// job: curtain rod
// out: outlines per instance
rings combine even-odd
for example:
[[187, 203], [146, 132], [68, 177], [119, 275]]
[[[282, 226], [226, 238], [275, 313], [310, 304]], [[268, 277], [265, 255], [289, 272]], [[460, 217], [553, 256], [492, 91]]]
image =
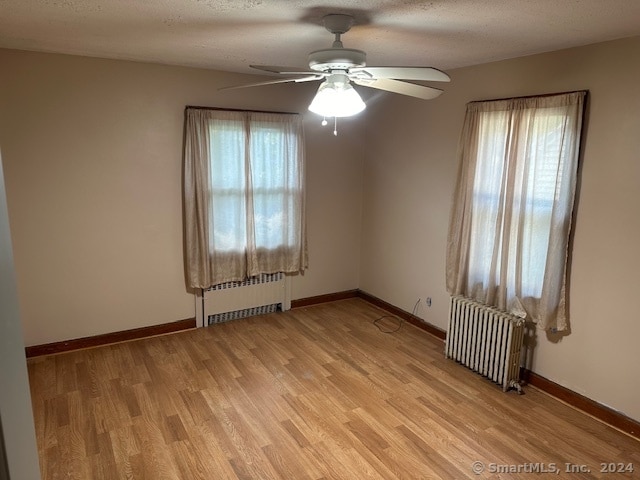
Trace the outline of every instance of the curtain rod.
[[550, 97], [575, 93], [585, 93], [585, 95], [589, 95], [589, 90], [577, 90], [575, 91], [569, 91], [556, 93], [546, 94], [531, 95], [527, 96], [522, 96], [503, 98], [497, 98], [482, 100], [472, 101], [468, 103], [475, 103], [495, 101], [501, 101], [521, 99], [540, 98], [546, 97]]
[[244, 112], [263, 113], [267, 113], [291, 115], [299, 115], [299, 112], [290, 112], [274, 111], [258, 110], [242, 109], [228, 108], [216, 107], [198, 106], [188, 105], [185, 107], [185, 111], [188, 109], [197, 109], [208, 110], [223, 111]]

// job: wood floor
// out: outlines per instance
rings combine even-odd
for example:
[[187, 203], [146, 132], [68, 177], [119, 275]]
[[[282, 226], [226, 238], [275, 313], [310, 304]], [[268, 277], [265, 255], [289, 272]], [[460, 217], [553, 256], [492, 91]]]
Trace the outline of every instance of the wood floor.
[[[43, 479], [203, 479], [302, 480], [307, 479], [550, 478], [551, 473], [527, 473], [561, 471], [555, 478], [640, 478], [640, 443], [528, 386], [524, 396], [504, 392], [496, 385], [444, 357], [442, 343], [416, 327], [405, 323], [396, 333], [382, 333], [372, 322], [386, 313], [360, 299], [350, 299], [169, 335], [28, 360], [42, 475]], [[616, 471], [636, 468], [633, 473], [603, 473], [601, 463]], [[377, 324], [391, 331], [395, 326], [394, 319], [384, 319]]]

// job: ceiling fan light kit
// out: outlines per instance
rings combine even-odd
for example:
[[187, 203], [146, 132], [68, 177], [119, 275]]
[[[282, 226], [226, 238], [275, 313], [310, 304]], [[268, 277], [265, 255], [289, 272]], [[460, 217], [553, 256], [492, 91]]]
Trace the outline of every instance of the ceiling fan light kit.
[[324, 117], [346, 117], [358, 114], [365, 109], [365, 104], [351, 84], [424, 99], [433, 99], [442, 93], [441, 89], [409, 82], [402, 80], [448, 82], [451, 78], [445, 73], [432, 67], [396, 67], [386, 66], [366, 67], [366, 53], [360, 50], [344, 48], [340, 36], [349, 31], [355, 22], [352, 16], [343, 14], [330, 14], [323, 17], [324, 27], [335, 36], [332, 48], [318, 50], [311, 52], [308, 58], [308, 69], [292, 67], [262, 65], [251, 65], [252, 68], [269, 72], [293, 76], [285, 79], [225, 88], [240, 88], [282, 83], [324, 80], [309, 107], [310, 111]]
[[328, 79], [320, 85], [318, 91], [308, 109], [312, 112], [325, 117], [346, 117], [356, 115], [365, 109], [366, 105], [354, 88], [350, 85], [348, 76], [344, 73], [334, 73], [328, 77]]

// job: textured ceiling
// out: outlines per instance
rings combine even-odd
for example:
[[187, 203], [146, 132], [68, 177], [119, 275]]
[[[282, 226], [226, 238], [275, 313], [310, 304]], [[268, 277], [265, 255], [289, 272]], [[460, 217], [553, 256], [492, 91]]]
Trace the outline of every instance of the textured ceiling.
[[321, 18], [328, 13], [349, 13], [355, 16], [357, 24], [343, 38], [345, 47], [361, 49], [368, 53], [368, 65], [433, 66], [445, 70], [453, 68], [626, 37], [640, 34], [640, 0], [489, 0], [377, 1], [355, 0], [326, 1], [282, 0], [0, 0], [0, 47], [152, 62], [208, 68], [238, 72], [250, 72], [248, 64], [266, 64], [306, 66], [309, 51], [330, 47], [333, 37], [321, 25]]

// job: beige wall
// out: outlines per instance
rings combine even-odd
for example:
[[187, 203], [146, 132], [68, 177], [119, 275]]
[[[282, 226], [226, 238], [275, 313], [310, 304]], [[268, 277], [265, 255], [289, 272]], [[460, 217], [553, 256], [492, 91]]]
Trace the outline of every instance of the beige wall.
[[590, 107], [576, 216], [570, 292], [571, 335], [551, 340], [538, 331], [531, 369], [545, 377], [640, 420], [640, 378], [638, 374], [640, 326], [637, 304], [640, 264], [640, 76], [640, 37], [450, 71], [453, 80], [441, 97], [426, 104], [395, 96], [368, 112], [366, 138], [362, 259], [360, 288], [410, 312], [418, 298], [434, 297], [431, 309], [421, 303], [417, 314], [433, 324], [446, 329], [447, 297], [444, 287], [445, 243], [457, 164], [456, 149], [467, 101], [585, 89], [590, 90]]
[[310, 267], [303, 277], [295, 279], [292, 286], [293, 299], [358, 288], [361, 201], [362, 142], [360, 120], [342, 122], [338, 138], [320, 126], [318, 117], [305, 111], [317, 85], [274, 86], [218, 92], [219, 86], [256, 81], [254, 77], [203, 70], [69, 56], [0, 50], [0, 142], [3, 152], [19, 294], [26, 345], [35, 345], [175, 321], [195, 316], [194, 299], [186, 290], [183, 271], [181, 175], [184, 106], [190, 105], [305, 112], [305, 130], [308, 143], [308, 219]]

